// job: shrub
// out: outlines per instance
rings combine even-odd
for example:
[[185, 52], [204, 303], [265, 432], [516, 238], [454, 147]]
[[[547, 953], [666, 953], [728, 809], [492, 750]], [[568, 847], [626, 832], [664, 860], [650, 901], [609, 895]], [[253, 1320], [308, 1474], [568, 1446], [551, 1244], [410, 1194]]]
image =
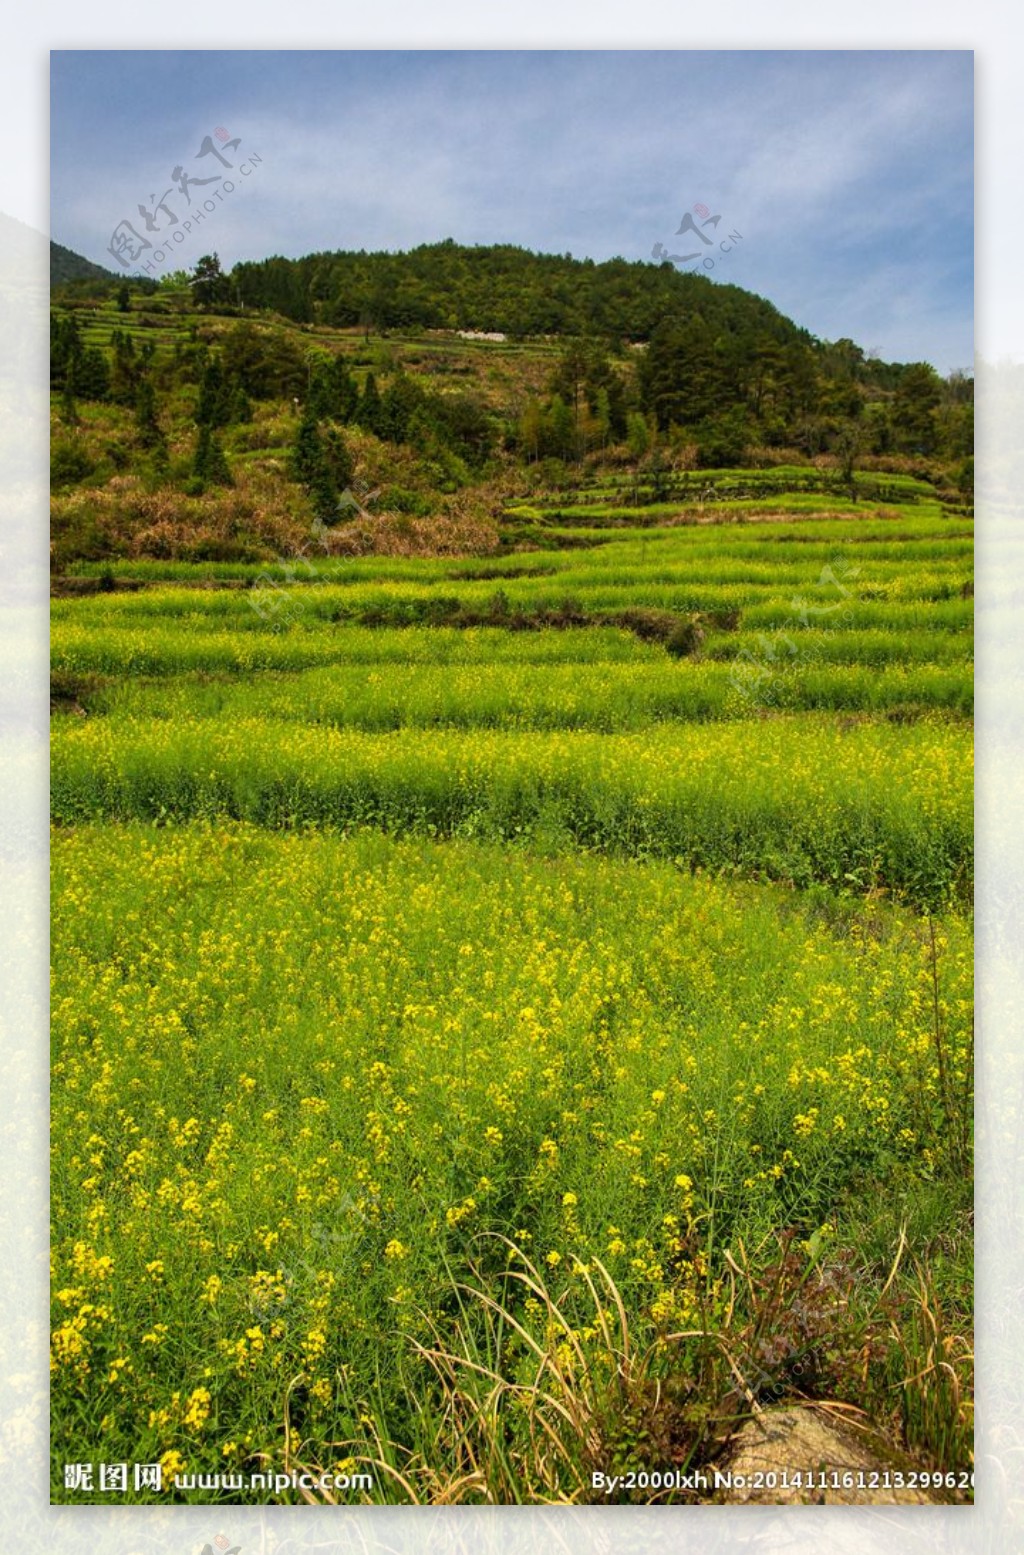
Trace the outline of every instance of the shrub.
[[52, 487], [66, 486], [77, 483], [93, 473], [96, 466], [81, 445], [71, 438], [64, 438], [55, 443], [51, 451], [50, 475]]

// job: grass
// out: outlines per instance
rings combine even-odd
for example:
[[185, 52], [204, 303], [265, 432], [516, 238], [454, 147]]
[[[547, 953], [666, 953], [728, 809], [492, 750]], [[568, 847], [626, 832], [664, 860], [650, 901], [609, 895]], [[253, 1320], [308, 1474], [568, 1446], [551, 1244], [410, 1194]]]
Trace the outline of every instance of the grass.
[[[348, 627], [343, 658], [328, 666], [290, 672], [269, 670], [254, 678], [200, 670], [169, 675], [99, 678], [55, 670], [50, 692], [96, 716], [108, 713], [143, 718], [260, 718], [373, 731], [407, 728], [581, 729], [612, 733], [641, 730], [653, 724], [750, 717], [751, 703], [735, 663], [675, 661], [659, 651], [630, 655], [630, 641], [567, 640], [558, 659], [549, 640], [486, 632], [437, 643], [436, 633], [374, 634]], [[778, 654], [772, 706], [789, 710], [825, 709], [917, 717], [936, 712], [969, 717], [973, 702], [972, 686], [961, 663], [822, 663], [818, 657], [794, 665]], [[521, 648], [524, 655], [498, 657], [497, 648]], [[545, 656], [524, 654], [543, 643]], [[416, 665], [416, 675], [400, 673]]]
[[841, 729], [831, 722], [793, 715], [761, 724], [755, 744], [743, 724], [651, 728], [638, 735], [406, 729], [390, 735], [256, 718], [152, 720], [127, 716], [67, 723], [53, 732], [50, 812], [57, 823], [70, 826], [88, 819], [232, 817], [274, 827], [377, 825], [389, 832], [488, 838], [676, 858], [682, 866], [730, 870], [806, 885], [815, 880], [891, 893], [924, 905], [971, 899], [971, 742], [969, 733], [953, 726], [866, 724]]

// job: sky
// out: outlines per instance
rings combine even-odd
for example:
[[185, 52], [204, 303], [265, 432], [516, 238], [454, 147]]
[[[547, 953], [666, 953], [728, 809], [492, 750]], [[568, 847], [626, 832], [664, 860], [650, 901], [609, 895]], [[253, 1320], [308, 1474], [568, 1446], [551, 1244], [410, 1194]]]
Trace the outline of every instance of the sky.
[[[820, 339], [850, 338], [888, 361], [930, 361], [942, 372], [973, 369], [973, 55], [968, 51], [103, 51], [58, 51], [51, 55], [51, 237], [118, 272], [108, 245], [123, 219], [146, 236], [140, 203], [152, 212], [154, 249], [172, 222], [155, 204], [165, 193], [183, 239], [153, 271], [191, 267], [201, 254], [216, 250], [225, 268], [239, 260], [340, 249], [399, 250], [449, 237], [466, 244], [503, 243], [600, 260], [617, 256], [649, 262], [659, 242], [671, 255], [701, 251], [704, 274], [760, 294]], [[696, 205], [721, 218], [710, 246], [677, 231]], [[185, 199], [213, 204], [185, 234]], [[228, 163], [199, 153], [207, 136]], [[221, 179], [201, 187], [182, 179]]]

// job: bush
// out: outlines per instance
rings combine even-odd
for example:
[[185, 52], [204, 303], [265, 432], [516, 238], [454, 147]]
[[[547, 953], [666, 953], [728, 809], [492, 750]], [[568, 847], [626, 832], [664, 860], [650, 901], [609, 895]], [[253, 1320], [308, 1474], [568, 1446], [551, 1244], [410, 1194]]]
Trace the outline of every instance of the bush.
[[62, 439], [53, 445], [51, 452], [50, 475], [52, 488], [74, 484], [92, 474], [96, 467], [82, 446], [73, 439]]
[[697, 652], [704, 638], [703, 631], [695, 617], [680, 622], [665, 642], [666, 651], [671, 656], [677, 658], [690, 656]]

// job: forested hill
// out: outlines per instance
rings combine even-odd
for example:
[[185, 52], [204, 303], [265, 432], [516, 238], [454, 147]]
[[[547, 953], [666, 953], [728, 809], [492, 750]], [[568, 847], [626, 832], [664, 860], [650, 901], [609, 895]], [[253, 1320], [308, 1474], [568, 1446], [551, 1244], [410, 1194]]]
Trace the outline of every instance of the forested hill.
[[50, 281], [52, 286], [80, 280], [108, 281], [112, 282], [115, 278], [111, 272], [58, 243], [50, 241]]
[[550, 335], [599, 335], [618, 340], [647, 341], [665, 316], [699, 313], [715, 334], [768, 335], [781, 344], [812, 339], [768, 302], [738, 287], [713, 282], [705, 276], [677, 271], [671, 264], [615, 259], [599, 263], [566, 255], [537, 254], [513, 245], [465, 247], [448, 240], [402, 253], [339, 252], [314, 254], [297, 260], [274, 257], [255, 263], [238, 263], [230, 273], [236, 300], [248, 307], [267, 308], [299, 322], [315, 321], [342, 327], [363, 324], [376, 329], [430, 327], [502, 332], [511, 337]]

